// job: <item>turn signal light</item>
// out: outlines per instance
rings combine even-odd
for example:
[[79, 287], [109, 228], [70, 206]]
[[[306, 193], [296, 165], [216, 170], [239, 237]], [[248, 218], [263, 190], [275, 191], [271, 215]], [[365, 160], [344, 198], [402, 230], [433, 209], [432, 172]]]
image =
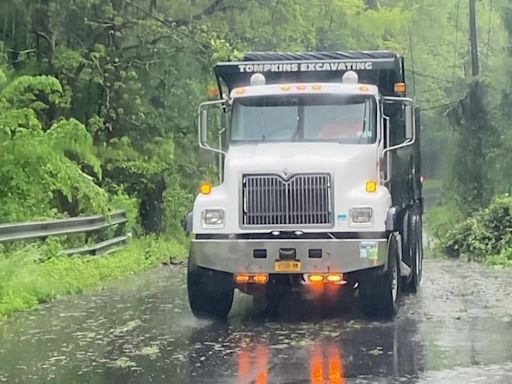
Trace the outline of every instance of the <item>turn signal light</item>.
[[377, 183], [373, 181], [370, 181], [366, 183], [366, 191], [369, 193], [373, 193], [377, 191]]
[[202, 182], [199, 189], [201, 194], [208, 195], [212, 192], [213, 185], [209, 182]]

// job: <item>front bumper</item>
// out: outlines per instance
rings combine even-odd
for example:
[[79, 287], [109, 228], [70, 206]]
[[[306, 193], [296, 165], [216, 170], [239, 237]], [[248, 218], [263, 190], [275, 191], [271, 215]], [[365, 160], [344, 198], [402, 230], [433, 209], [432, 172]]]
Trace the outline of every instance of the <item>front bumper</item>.
[[[349, 273], [374, 267], [386, 265], [388, 253], [387, 239], [352, 239], [304, 240], [209, 240], [193, 240], [191, 245], [190, 256], [192, 263], [201, 267], [232, 273], [275, 273], [275, 263], [285, 254], [289, 255], [291, 250], [295, 250], [295, 260], [302, 262], [300, 273]], [[264, 249], [267, 258], [255, 258], [255, 250], [259, 257]], [[321, 250], [321, 258], [316, 258], [311, 258], [311, 249], [316, 257]]]

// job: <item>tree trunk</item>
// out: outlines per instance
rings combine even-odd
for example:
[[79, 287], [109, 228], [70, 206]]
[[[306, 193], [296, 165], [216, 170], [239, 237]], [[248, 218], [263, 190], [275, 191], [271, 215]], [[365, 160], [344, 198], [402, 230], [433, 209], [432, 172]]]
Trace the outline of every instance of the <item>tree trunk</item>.
[[148, 187], [140, 199], [140, 205], [139, 212], [141, 223], [145, 233], [152, 234], [159, 234], [162, 232], [163, 214], [163, 197], [166, 187], [165, 181], [162, 177], [152, 185]]

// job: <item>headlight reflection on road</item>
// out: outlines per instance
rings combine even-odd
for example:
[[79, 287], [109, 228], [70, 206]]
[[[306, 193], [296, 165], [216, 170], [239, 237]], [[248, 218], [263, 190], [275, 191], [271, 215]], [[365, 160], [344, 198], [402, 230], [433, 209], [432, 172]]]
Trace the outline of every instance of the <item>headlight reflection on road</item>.
[[248, 347], [239, 351], [237, 356], [238, 366], [238, 383], [243, 384], [247, 383], [264, 384], [268, 384], [268, 376], [269, 356], [270, 354], [268, 346], [264, 344], [260, 344], [253, 347]]
[[[309, 362], [310, 384], [345, 384], [342, 353], [340, 346], [336, 344], [324, 343], [316, 343], [309, 352]], [[237, 353], [238, 375], [237, 384], [244, 384], [251, 383], [260, 384], [269, 384], [269, 362], [271, 355], [269, 347], [265, 344], [259, 344], [244, 348]]]
[[327, 383], [332, 384], [344, 384], [345, 382], [341, 352], [340, 347], [334, 344], [325, 345], [324, 343], [320, 343], [314, 346], [310, 354], [310, 378], [311, 384], [323, 384]]

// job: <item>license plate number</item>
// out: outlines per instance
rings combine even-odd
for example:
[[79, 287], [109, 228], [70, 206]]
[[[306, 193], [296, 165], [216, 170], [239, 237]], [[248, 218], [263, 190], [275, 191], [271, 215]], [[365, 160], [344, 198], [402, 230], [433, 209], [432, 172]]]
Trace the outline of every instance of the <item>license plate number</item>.
[[279, 261], [275, 263], [275, 271], [278, 272], [300, 272], [301, 270], [301, 263], [298, 261]]

